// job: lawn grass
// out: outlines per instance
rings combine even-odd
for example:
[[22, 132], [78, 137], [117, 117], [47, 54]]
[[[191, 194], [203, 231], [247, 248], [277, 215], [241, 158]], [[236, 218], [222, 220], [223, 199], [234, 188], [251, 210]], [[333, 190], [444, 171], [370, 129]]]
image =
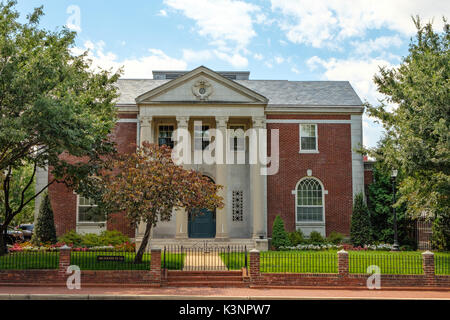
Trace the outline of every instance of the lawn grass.
[[[95, 252], [97, 251], [77, 252], [73, 251], [71, 254], [71, 264], [79, 266], [81, 270], [150, 270], [150, 265], [151, 255], [148, 253], [144, 253], [142, 263], [135, 264], [134, 261], [136, 254], [133, 252]], [[97, 258], [99, 256], [125, 257], [123, 261], [98, 261]]]
[[[165, 267], [169, 270], [182, 270], [184, 267], [184, 263], [186, 254], [184, 253], [173, 253], [167, 252], [165, 253], [166, 257]], [[164, 256], [161, 256], [161, 268], [164, 268]]]
[[[335, 252], [299, 251], [266, 251], [260, 253], [260, 268], [261, 272], [266, 273], [337, 273], [337, 256]], [[225, 265], [231, 270], [239, 270], [245, 266], [245, 253], [221, 253], [220, 256]], [[248, 261], [250, 256], [248, 253]]]
[[[105, 252], [91, 251], [83, 252], [71, 251], [71, 265], [75, 265], [79, 266], [81, 270], [150, 270], [151, 253], [145, 253], [143, 257], [143, 262], [138, 264], [134, 264], [135, 252]], [[0, 270], [14, 270], [37, 269], [57, 269], [59, 264], [59, 252], [16, 252], [0, 257]], [[181, 270], [184, 265], [184, 255], [178, 254], [166, 253], [166, 266], [168, 269]], [[96, 256], [123, 256], [125, 261], [98, 261]], [[163, 267], [163, 260], [161, 264]]]
[[423, 274], [422, 261], [422, 257], [421, 252], [401, 252], [379, 251], [349, 251], [349, 273], [356, 273], [360, 274], [367, 273], [369, 265], [378, 267], [381, 274]]
[[[328, 251], [268, 251], [260, 253], [260, 269], [262, 273], [337, 273], [338, 271], [336, 250]], [[367, 268], [372, 265], [379, 266], [381, 274], [423, 274], [421, 252], [401, 252], [379, 251], [349, 251], [349, 273], [367, 273]], [[223, 252], [220, 256], [227, 267], [232, 270], [236, 270], [245, 266], [245, 253], [234, 253], [229, 255]], [[450, 275], [450, 253], [435, 253], [435, 273], [438, 275]]]
[[[150, 270], [151, 253], [144, 253], [142, 263], [134, 264], [135, 254], [134, 252], [71, 252], [71, 264], [79, 266], [81, 270]], [[180, 254], [166, 253], [166, 268], [172, 270], [179, 270], [183, 268], [184, 264], [184, 254]], [[97, 256], [123, 256], [125, 261], [98, 261]], [[162, 256], [161, 263], [161, 267], [163, 267], [164, 262]]]
[[450, 253], [436, 253], [435, 256], [435, 274], [438, 275], [450, 275]]
[[15, 252], [0, 257], [0, 270], [14, 270], [37, 269], [57, 269], [59, 265], [59, 252]]

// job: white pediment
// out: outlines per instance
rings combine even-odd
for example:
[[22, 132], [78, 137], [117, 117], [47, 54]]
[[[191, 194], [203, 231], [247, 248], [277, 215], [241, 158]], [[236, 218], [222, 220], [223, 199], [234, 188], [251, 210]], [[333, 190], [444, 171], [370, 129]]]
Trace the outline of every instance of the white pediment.
[[136, 98], [136, 103], [141, 104], [178, 103], [182, 102], [193, 103], [227, 103], [250, 104], [267, 104], [267, 99], [263, 96], [233, 81], [228, 79], [205, 67], [200, 67], [182, 76], [148, 92]]

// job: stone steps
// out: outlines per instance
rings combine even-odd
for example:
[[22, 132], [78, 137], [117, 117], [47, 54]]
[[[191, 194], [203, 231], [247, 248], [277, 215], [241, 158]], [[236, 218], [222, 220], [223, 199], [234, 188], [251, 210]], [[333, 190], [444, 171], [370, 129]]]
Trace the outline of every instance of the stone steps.
[[170, 287], [210, 287], [214, 288], [233, 287], [248, 287], [247, 283], [243, 281], [242, 271], [168, 271], [167, 275], [167, 279], [164, 280], [164, 285]]

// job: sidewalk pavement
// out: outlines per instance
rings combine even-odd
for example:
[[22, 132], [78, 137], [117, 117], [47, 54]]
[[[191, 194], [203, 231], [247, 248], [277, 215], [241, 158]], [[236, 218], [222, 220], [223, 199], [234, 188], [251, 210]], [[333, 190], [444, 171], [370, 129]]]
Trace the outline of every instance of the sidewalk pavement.
[[164, 300], [223, 300], [227, 299], [250, 300], [258, 300], [263, 299], [268, 300], [277, 299], [286, 300], [290, 299], [307, 300], [335, 299], [342, 300], [360, 300], [387, 299], [404, 300], [419, 299], [450, 300], [450, 291], [386, 290], [382, 290], [318, 289], [263, 289], [241, 288], [138, 288], [116, 287], [88, 287], [77, 290], [69, 290], [64, 287], [36, 287], [0, 286], [0, 300], [15, 300], [19, 299], [36, 300], [60, 299], [105, 300], [117, 299]]

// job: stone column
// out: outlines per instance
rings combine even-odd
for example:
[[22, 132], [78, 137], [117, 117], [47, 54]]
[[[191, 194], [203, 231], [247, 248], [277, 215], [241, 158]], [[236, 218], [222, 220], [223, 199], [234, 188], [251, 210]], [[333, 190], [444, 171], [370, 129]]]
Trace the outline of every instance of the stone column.
[[[183, 208], [179, 208], [175, 209], [176, 231], [176, 238], [179, 239], [187, 239], [188, 237], [188, 216], [187, 211]], [[185, 116], [178, 116], [176, 117], [177, 123], [177, 129], [184, 129], [188, 130], [189, 117]]]
[[144, 141], [149, 141], [147, 142], [152, 143], [154, 142], [153, 131], [153, 125], [152, 127], [153, 117], [151, 116], [144, 116], [140, 117], [140, 147]]
[[[256, 164], [251, 164], [250, 180], [251, 186], [250, 184], [253, 213], [253, 238], [258, 240], [261, 236], [265, 238], [266, 234], [264, 228], [264, 185], [263, 187], [264, 182], [263, 175], [262, 177], [261, 172], [260, 158], [258, 154]], [[265, 121], [264, 117], [253, 117], [253, 129], [258, 130], [258, 134], [257, 135], [259, 140], [259, 129], [265, 129]], [[259, 147], [257, 151], [259, 154]]]
[[227, 193], [227, 174], [228, 176], [226, 161], [226, 157], [227, 135], [226, 137], [228, 117], [224, 116], [216, 116], [216, 130], [221, 131], [223, 139], [223, 153], [222, 164], [216, 164], [216, 184], [223, 186], [223, 187], [218, 194], [223, 198], [224, 206], [222, 209], [217, 209], [216, 214], [216, 239], [228, 239], [228, 234]]
[[[140, 141], [139, 142], [140, 146], [142, 146], [144, 141], [146, 141], [150, 143], [153, 143], [153, 117], [151, 116], [141, 116], [143, 117], [139, 117], [140, 125], [140, 133], [139, 137]], [[136, 238], [142, 239], [144, 235], [146, 226], [145, 223], [141, 223], [138, 225]], [[153, 227], [152, 229], [151, 236], [149, 237], [152, 237], [153, 231]]]

